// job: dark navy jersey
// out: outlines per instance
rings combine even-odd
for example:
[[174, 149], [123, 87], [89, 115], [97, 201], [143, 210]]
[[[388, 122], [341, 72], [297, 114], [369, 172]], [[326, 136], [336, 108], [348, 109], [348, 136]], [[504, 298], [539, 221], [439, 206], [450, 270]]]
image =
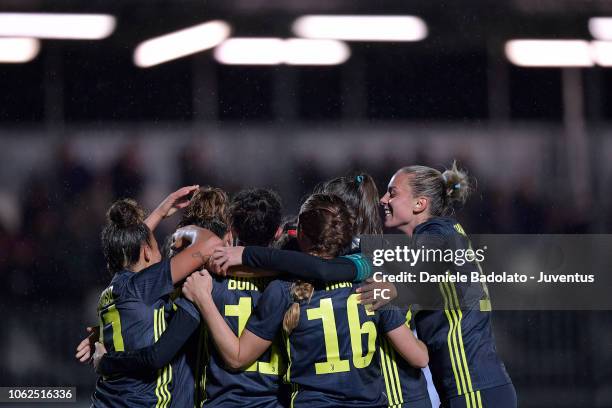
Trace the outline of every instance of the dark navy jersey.
[[[429, 401], [429, 396], [427, 388], [427, 382], [421, 369], [412, 366], [407, 362], [396, 352], [391, 344], [387, 339], [383, 337], [380, 344], [379, 351], [379, 355], [382, 373], [385, 385], [385, 390], [388, 397], [389, 408], [396, 408], [403, 407], [410, 408], [411, 402], [420, 401]], [[406, 325], [411, 329], [413, 324], [411, 309], [406, 312]]]
[[[100, 321], [100, 340], [108, 351], [125, 351], [134, 350], [149, 346], [158, 340], [165, 329], [175, 307], [170, 297], [174, 289], [171, 276], [169, 260], [165, 260], [136, 273], [128, 270], [117, 272], [112, 279], [110, 284], [101, 294], [98, 306], [98, 313]], [[160, 407], [160, 408], [193, 406], [193, 381], [187, 366], [183, 353], [165, 367], [157, 371], [137, 377], [116, 376], [105, 378], [99, 378], [92, 399], [93, 407]]]
[[[203, 401], [203, 407], [236, 407], [240, 406], [259, 407], [282, 407], [284, 398], [282, 394], [284, 390], [280, 385], [285, 369], [285, 363], [280, 348], [280, 338], [254, 363], [242, 371], [233, 371], [227, 368], [222, 357], [214, 346], [211, 337], [206, 333], [206, 329], [202, 327], [202, 333], [200, 349], [200, 366], [207, 366], [200, 375], [198, 383], [198, 401]], [[237, 337], [242, 333], [253, 310], [257, 304], [270, 280], [269, 278], [230, 278], [226, 279], [215, 277], [213, 281], [212, 297], [220, 313]]]
[[[467, 396], [467, 406], [476, 407], [481, 396], [478, 391], [510, 383], [511, 381], [502, 362], [497, 354], [492, 327], [492, 311], [487, 288], [484, 283], [471, 283], [469, 278], [466, 283], [439, 283], [438, 294], [440, 302], [443, 306], [438, 310], [419, 311], [414, 317], [418, 336], [428, 347], [430, 358], [429, 365], [436, 388], [443, 401], [456, 396]], [[412, 236], [417, 246], [422, 242], [438, 242], [439, 249], [464, 250], [471, 248], [470, 242], [460, 224], [452, 218], [442, 217], [435, 217], [417, 226]], [[444, 270], [468, 274], [472, 271], [480, 271], [480, 265], [467, 262], [460, 267], [453, 264], [443, 265]], [[436, 239], [420, 239], [428, 236]]]
[[[376, 353], [379, 343], [379, 333], [386, 333], [405, 323], [405, 316], [397, 310], [389, 309], [377, 312], [369, 312], [358, 301], [358, 296], [355, 292], [356, 287], [350, 281], [316, 286], [311, 299], [301, 303], [299, 324], [285, 340], [288, 363], [285, 380], [292, 384], [291, 407], [387, 407], [387, 400], [378, 357]], [[280, 280], [270, 283], [247, 325], [247, 329], [259, 337], [269, 340], [273, 339], [281, 329], [285, 313], [293, 302], [290, 293], [292, 282]]]

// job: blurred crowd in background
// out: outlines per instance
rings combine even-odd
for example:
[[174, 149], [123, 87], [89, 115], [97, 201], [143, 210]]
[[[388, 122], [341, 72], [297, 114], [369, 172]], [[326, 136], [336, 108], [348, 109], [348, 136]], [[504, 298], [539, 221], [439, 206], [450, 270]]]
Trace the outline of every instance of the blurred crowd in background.
[[[80, 390], [79, 399], [86, 399], [95, 382], [95, 375], [89, 367], [80, 366], [71, 359], [75, 345], [85, 334], [85, 326], [96, 324], [96, 298], [111, 278], [105, 269], [99, 238], [107, 207], [117, 198], [132, 197], [144, 201], [150, 209], [172, 189], [147, 200], [145, 192], [157, 181], [147, 178], [143, 166], [144, 157], [135, 144], [126, 144], [106, 165], [94, 167], [74, 153], [69, 142], [58, 143], [49, 167], [34, 168], [17, 191], [18, 208], [1, 207], [2, 220], [6, 221], [8, 215], [18, 214], [18, 221], [0, 223], [0, 273], [4, 282], [0, 287], [4, 317], [1, 349], [7, 363], [2, 371], [3, 384], [78, 385]], [[586, 400], [595, 407], [601, 401], [610, 401], [612, 371], [609, 358], [598, 358], [597, 349], [610, 351], [612, 336], [609, 312], [506, 312], [497, 312], [494, 322], [498, 345], [517, 387], [522, 406], [545, 407], [552, 391], [564, 396], [572, 386], [572, 392], [565, 396], [566, 406], [581, 406]], [[610, 231], [610, 226], [594, 225], [595, 221], [583, 216], [570, 200], [562, 200], [532, 186], [528, 179], [524, 183], [482, 184], [457, 216], [469, 233], [580, 233]], [[194, 184], [220, 186], [233, 194], [242, 188], [267, 187], [277, 189], [282, 196], [286, 215], [297, 213], [301, 201], [317, 183], [338, 175], [318, 166], [316, 161], [305, 160], [297, 162], [283, 174], [271, 172], [259, 185], [243, 184], [236, 178], [225, 179], [214, 160], [202, 160], [203, 153], [188, 145], [175, 156], [176, 178], [169, 183], [174, 187]], [[376, 165], [349, 161], [343, 174], [356, 174], [365, 171], [373, 175], [382, 195], [391, 175], [401, 166], [415, 163], [431, 164], [426, 154], [417, 152], [415, 162], [403, 162], [390, 158]], [[157, 232], [158, 239], [173, 231], [174, 221], [168, 219]], [[462, 157], [461, 165], [470, 168], [470, 157]], [[451, 164], [453, 156], [441, 162]]]

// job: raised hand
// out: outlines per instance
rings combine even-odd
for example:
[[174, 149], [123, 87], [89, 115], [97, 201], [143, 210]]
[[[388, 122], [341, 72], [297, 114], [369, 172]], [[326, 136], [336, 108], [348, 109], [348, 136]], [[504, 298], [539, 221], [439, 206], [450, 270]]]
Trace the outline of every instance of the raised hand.
[[187, 207], [189, 204], [191, 194], [199, 188], [198, 184], [181, 188], [168, 195], [146, 219], [145, 224], [152, 230], [154, 230], [162, 219], [166, 218], [176, 213], [180, 209]]

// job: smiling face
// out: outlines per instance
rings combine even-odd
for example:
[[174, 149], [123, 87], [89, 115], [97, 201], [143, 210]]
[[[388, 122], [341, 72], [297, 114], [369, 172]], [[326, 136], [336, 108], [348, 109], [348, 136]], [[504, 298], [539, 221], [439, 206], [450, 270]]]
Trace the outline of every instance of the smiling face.
[[385, 212], [384, 224], [386, 228], [396, 228], [409, 235], [411, 235], [415, 227], [426, 220], [427, 216], [425, 210], [427, 207], [427, 199], [424, 197], [414, 197], [410, 183], [410, 174], [399, 171], [390, 180], [386, 194], [381, 198], [380, 203], [384, 208]]

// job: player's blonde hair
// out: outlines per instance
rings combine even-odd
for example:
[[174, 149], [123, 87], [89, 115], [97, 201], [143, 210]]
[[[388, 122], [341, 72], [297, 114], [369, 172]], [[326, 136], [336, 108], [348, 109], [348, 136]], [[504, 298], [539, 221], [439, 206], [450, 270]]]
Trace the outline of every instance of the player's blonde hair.
[[449, 215], [453, 213], [455, 203], [464, 204], [469, 196], [475, 188], [475, 181], [469, 177], [467, 171], [458, 168], [456, 161], [453, 161], [451, 168], [441, 172], [431, 167], [416, 165], [401, 168], [398, 172], [410, 175], [409, 182], [414, 197], [423, 196], [429, 198], [429, 211], [432, 216], [438, 216]]
[[[298, 219], [298, 228], [299, 234], [306, 238], [309, 247], [307, 251], [311, 254], [325, 258], [332, 258], [341, 254], [349, 248], [352, 238], [352, 228], [353, 222], [352, 217], [342, 199], [337, 196], [328, 194], [312, 194], [302, 206]], [[298, 326], [300, 313], [300, 302], [311, 299], [314, 289], [312, 283], [301, 281], [297, 281], [292, 284], [290, 291], [294, 302], [284, 315], [283, 328], [289, 334]]]
[[229, 199], [227, 193], [223, 190], [216, 187], [205, 186], [198, 189], [193, 195], [188, 205], [183, 212], [183, 216], [177, 227], [180, 227], [192, 224], [197, 225], [203, 220], [216, 219], [228, 226], [230, 225]]

